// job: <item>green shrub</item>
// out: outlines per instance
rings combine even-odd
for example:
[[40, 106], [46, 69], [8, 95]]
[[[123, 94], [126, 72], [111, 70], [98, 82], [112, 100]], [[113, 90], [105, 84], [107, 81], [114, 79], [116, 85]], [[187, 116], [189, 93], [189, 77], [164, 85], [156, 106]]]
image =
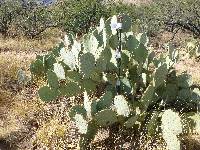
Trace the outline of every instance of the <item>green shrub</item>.
[[110, 3], [106, 3], [100, 0], [64, 0], [61, 4], [59, 9], [61, 9], [62, 15], [61, 13], [62, 18], [60, 24], [61, 22], [61, 28], [64, 28], [65, 31], [72, 31], [73, 33], [84, 34], [82, 33], [87, 33], [92, 26], [96, 26], [101, 17], [103, 17], [107, 18], [110, 14], [109, 15], [109, 11], [107, 8], [109, 4]]
[[167, 30], [173, 32], [178, 28], [191, 31], [193, 34], [199, 36], [200, 34], [200, 21], [199, 23], [200, 17], [200, 11], [199, 9], [200, 5], [200, 1], [196, 0], [155, 0], [149, 5], [144, 7], [143, 16], [145, 19], [143, 23], [147, 24], [149, 28], [148, 32], [149, 31], [154, 31]]
[[200, 35], [200, 26], [199, 22], [200, 18], [200, 10], [198, 9], [200, 6], [200, 1], [196, 0], [157, 0], [153, 1], [148, 4], [144, 4], [138, 5], [130, 4], [119, 2], [115, 2], [112, 0], [106, 2], [101, 0], [63, 0], [59, 1], [55, 4], [49, 6], [37, 5], [34, 1], [30, 1], [27, 6], [23, 6], [20, 1], [15, 1], [15, 3], [9, 0], [3, 0], [0, 5], [0, 13], [1, 17], [0, 32], [5, 35], [10, 34], [22, 34], [30, 37], [34, 37], [38, 35], [44, 31], [48, 28], [53, 27], [57, 27], [66, 31], [71, 31], [74, 33], [82, 34], [87, 33], [90, 29], [98, 24], [98, 20], [102, 17], [106, 19], [111, 15], [115, 14], [124, 13], [128, 14], [131, 18], [133, 22], [134, 28], [134, 32], [148, 32], [149, 35], [154, 35], [158, 33], [162, 30], [168, 30], [174, 32], [178, 28], [185, 29], [191, 31], [196, 35]]
[[33, 38], [39, 35], [47, 29], [50, 28], [54, 27], [58, 27], [58, 22], [59, 18], [57, 11], [57, 5], [55, 4], [51, 6], [37, 5], [39, 4], [34, 3], [31, 1], [30, 3], [29, 1], [26, 5], [22, 7], [20, 14], [17, 18], [17, 22], [15, 24], [19, 32], [17, 33], [24, 35], [28, 37]]
[[21, 7], [20, 2], [21, 1], [17, 0], [13, 3], [13, 1], [11, 0], [2, 0], [0, 3], [0, 32], [3, 36], [7, 36], [9, 34], [9, 30], [11, 29], [13, 24], [16, 20], [16, 18], [20, 12], [21, 11]]
[[200, 5], [200, 1], [196, 0], [156, 0], [149, 3], [150, 4], [136, 5], [126, 4], [122, 3], [118, 3], [115, 5], [113, 5], [111, 10], [115, 13], [121, 13], [123, 12], [129, 14], [129, 16], [133, 19], [133, 23], [138, 26], [138, 31], [143, 32], [145, 31], [149, 33], [149, 35], [153, 35], [157, 34], [161, 31], [163, 30], [167, 30], [172, 32], [176, 32], [176, 29], [179, 28], [191, 31], [194, 35], [199, 36], [200, 34], [200, 9], [199, 11]]

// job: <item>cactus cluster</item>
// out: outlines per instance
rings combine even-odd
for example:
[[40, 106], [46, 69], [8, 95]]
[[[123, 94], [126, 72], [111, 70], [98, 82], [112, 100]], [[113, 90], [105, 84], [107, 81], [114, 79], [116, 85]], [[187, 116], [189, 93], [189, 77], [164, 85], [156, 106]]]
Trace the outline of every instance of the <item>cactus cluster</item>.
[[[33, 76], [42, 77], [47, 81], [47, 85], [39, 89], [39, 95], [41, 99], [48, 102], [61, 96], [65, 96], [69, 97], [73, 96], [84, 95], [84, 101], [82, 105], [76, 105], [71, 108], [70, 116], [76, 123], [82, 136], [80, 143], [82, 148], [93, 139], [98, 129], [118, 124], [127, 128], [132, 128], [139, 122], [146, 124], [149, 132], [158, 126], [150, 126], [158, 121], [160, 112], [167, 107], [176, 109], [179, 107], [192, 107], [199, 103], [200, 97], [200, 93], [198, 89], [192, 89], [192, 84], [191, 77], [186, 74], [177, 75], [173, 68], [174, 63], [176, 63], [178, 58], [178, 51], [169, 43], [167, 54], [163, 54], [158, 57], [148, 46], [149, 40], [146, 33], [141, 33], [137, 36], [132, 32], [131, 19], [126, 15], [121, 15], [121, 24], [118, 23], [118, 17], [114, 16], [105, 21], [101, 18], [99, 26], [93, 29], [79, 40], [72, 34], [66, 35], [64, 41], [52, 50], [49, 54], [41, 56], [37, 56], [36, 60], [31, 64], [31, 71]], [[104, 87], [100, 97], [95, 96], [98, 91], [99, 86]], [[116, 91], [116, 86], [120, 86], [120, 93]], [[118, 38], [119, 27], [121, 34]], [[121, 51], [118, 51], [119, 45], [121, 46]]]

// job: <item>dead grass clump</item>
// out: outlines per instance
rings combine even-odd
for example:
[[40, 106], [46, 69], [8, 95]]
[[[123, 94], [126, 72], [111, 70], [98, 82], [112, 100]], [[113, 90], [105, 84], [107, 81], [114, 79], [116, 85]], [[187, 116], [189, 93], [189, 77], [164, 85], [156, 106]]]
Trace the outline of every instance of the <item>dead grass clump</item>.
[[37, 147], [45, 147], [50, 148], [50, 147], [58, 149], [65, 149], [67, 144], [65, 139], [68, 131], [68, 126], [66, 124], [62, 124], [62, 120], [61, 122], [56, 116], [55, 118], [53, 118], [47, 122], [46, 123], [44, 122], [41, 126], [36, 133], [36, 138], [34, 142], [33, 141], [34, 145], [37, 145]]
[[6, 105], [6, 108], [8, 103], [12, 101], [12, 93], [11, 92], [0, 89], [0, 109], [1, 107], [5, 107]]
[[[26, 97], [26, 92], [22, 91], [21, 93], [17, 93], [16, 95], [12, 95], [12, 93], [6, 93], [4, 98], [3, 99], [4, 103], [7, 105], [3, 105], [4, 109], [0, 109], [0, 139], [4, 139], [10, 143], [10, 144], [19, 146], [19, 147], [23, 146], [29, 142], [30, 146], [32, 145], [30, 139], [31, 139], [33, 134], [34, 134], [35, 126], [32, 122], [35, 120], [35, 116], [38, 112], [43, 110], [43, 103], [41, 103], [41, 101], [37, 99], [36, 95], [32, 98]], [[6, 99], [10, 99], [10, 101], [6, 101]], [[23, 149], [25, 148], [21, 148], [19, 149]]]
[[200, 148], [200, 136], [198, 135], [192, 135], [190, 136], [184, 137], [181, 142], [181, 146], [182, 150], [199, 150]]
[[37, 56], [33, 53], [30, 53], [28, 54], [24, 52], [13, 52], [9, 51], [7, 52], [0, 52], [0, 74], [1, 84], [6, 78], [10, 78], [15, 79], [17, 78], [17, 73], [20, 68], [23, 68], [27, 74], [28, 72], [31, 61]]

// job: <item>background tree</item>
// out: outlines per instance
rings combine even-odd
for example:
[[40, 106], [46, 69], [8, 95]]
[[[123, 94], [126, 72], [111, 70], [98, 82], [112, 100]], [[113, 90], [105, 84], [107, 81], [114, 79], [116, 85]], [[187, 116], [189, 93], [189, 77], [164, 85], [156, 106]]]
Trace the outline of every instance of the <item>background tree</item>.
[[13, 24], [16, 20], [17, 15], [20, 13], [21, 9], [21, 4], [20, 0], [16, 0], [14, 3], [12, 0], [3, 0], [1, 1], [0, 2], [0, 32], [4, 37], [8, 35], [9, 30], [11, 29]]
[[51, 27], [57, 27], [57, 23], [55, 15], [55, 10], [56, 4], [48, 5], [47, 6], [36, 2], [37, 1], [29, 1], [31, 2], [27, 2], [22, 9], [19, 16], [18, 16], [16, 25], [18, 28], [22, 33], [23, 34], [28, 37], [33, 38], [37, 36], [43, 32], [47, 29]]

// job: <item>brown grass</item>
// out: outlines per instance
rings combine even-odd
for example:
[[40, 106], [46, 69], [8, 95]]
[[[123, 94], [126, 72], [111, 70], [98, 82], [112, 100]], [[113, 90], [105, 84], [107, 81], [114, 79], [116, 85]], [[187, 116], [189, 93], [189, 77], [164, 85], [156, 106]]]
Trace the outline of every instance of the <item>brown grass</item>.
[[61, 31], [57, 29], [49, 29], [45, 32], [39, 37], [35, 39], [29, 39], [25, 37], [8, 38], [4, 39], [5, 38], [0, 37], [0, 52], [3, 51], [14, 51], [19, 52], [23, 51], [30, 52], [37, 52], [46, 51], [55, 46], [56, 43], [58, 43], [59, 38], [61, 35]]
[[18, 52], [12, 51], [9, 51], [5, 52], [0, 52], [0, 76], [1, 82], [6, 78], [11, 78], [16, 79], [17, 71], [21, 68], [26, 69], [24, 70], [28, 71], [30, 64], [33, 59], [35, 59], [36, 55], [37, 54], [31, 53], [27, 54], [26, 52]]
[[[33, 145], [31, 138], [29, 135], [32, 131], [35, 126], [29, 123], [33, 120], [37, 123], [39, 118], [35, 116], [43, 112], [44, 104], [37, 96], [37, 90], [34, 86], [30, 85], [25, 88], [18, 84], [17, 79], [17, 72], [21, 67], [30, 78], [30, 73], [29, 68], [30, 64], [35, 58], [37, 53], [42, 53], [43, 51], [47, 51], [51, 48], [55, 46], [59, 40], [58, 35], [59, 32], [57, 30], [57, 36], [53, 36], [54, 32], [48, 32], [44, 33], [46, 38], [40, 38], [32, 40], [24, 38], [17, 38], [13, 39], [9, 38], [6, 39], [0, 38], [0, 139], [4, 139], [8, 140], [12, 144], [16, 144], [20, 147], [22, 147], [18, 149], [25, 149], [27, 143]], [[0, 140], [0, 150], [2, 144]], [[43, 117], [43, 122], [45, 122]]]

